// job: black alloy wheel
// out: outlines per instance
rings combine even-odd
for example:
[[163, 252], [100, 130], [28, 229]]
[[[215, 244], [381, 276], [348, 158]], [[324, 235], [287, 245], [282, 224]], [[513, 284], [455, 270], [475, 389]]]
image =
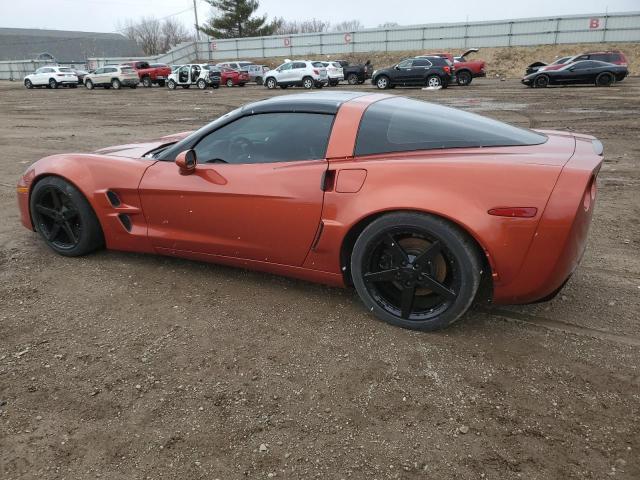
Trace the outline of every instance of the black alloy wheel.
[[85, 198], [73, 185], [58, 177], [46, 177], [38, 182], [34, 187], [30, 199], [30, 208], [32, 219], [36, 229], [44, 239], [50, 248], [63, 255], [70, 256], [76, 256], [85, 254], [98, 248], [103, 244], [102, 230], [93, 210]]
[[476, 294], [481, 276], [481, 263], [474, 245], [467, 235], [455, 226], [440, 218], [427, 215], [408, 213], [398, 213], [383, 216], [371, 223], [361, 234], [355, 244], [351, 261], [352, 278], [359, 295], [367, 307], [383, 320], [389, 323], [407, 328], [426, 330], [434, 330], [448, 326], [456, 320], [468, 309]]
[[537, 88], [546, 88], [549, 84], [549, 77], [546, 75], [540, 75], [535, 78], [534, 82], [534, 86]]
[[353, 73], [352, 73], [347, 76], [347, 81], [349, 85], [355, 85], [359, 83], [357, 74]]
[[607, 72], [604, 72], [599, 74], [596, 78], [596, 86], [602, 87], [606, 87], [610, 86], [614, 83], [614, 79], [613, 75]]
[[471, 83], [473, 78], [470, 72], [465, 70], [461, 71], [456, 74], [456, 80], [458, 85], [463, 86], [467, 86]]

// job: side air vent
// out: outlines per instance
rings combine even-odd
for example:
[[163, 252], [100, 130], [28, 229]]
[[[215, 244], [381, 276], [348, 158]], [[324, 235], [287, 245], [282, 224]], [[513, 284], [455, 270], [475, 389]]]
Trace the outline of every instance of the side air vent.
[[129, 215], [125, 214], [119, 214], [118, 217], [125, 229], [130, 232], [132, 228], [132, 224]]
[[119, 196], [114, 192], [110, 190], [106, 192], [108, 198], [112, 206], [117, 207], [121, 206], [121, 202]]

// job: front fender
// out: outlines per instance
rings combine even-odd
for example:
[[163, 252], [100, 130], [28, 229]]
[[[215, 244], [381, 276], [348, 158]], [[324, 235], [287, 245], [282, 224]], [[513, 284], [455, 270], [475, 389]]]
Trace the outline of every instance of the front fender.
[[[18, 182], [18, 202], [21, 212], [22, 223], [28, 228], [33, 229], [29, 208], [29, 200], [33, 187], [41, 177], [56, 175], [63, 178], [74, 185], [86, 198], [94, 210], [102, 228], [107, 248], [121, 250], [152, 252], [153, 250], [147, 239], [147, 232], [138, 191], [138, 186], [144, 173], [156, 161], [149, 159], [138, 159], [92, 154], [63, 154], [46, 157], [32, 164]], [[132, 223], [131, 231], [127, 231], [118, 215], [128, 215]], [[120, 205], [113, 205], [107, 194], [108, 190], [114, 192], [120, 200]]]

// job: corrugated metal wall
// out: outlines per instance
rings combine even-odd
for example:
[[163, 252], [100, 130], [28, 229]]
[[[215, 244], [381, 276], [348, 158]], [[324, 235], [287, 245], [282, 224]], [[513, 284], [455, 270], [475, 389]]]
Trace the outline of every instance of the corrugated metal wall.
[[199, 58], [213, 60], [239, 58], [291, 57], [356, 52], [419, 50], [460, 49], [467, 47], [497, 47], [571, 43], [640, 42], [640, 12], [629, 13], [580, 15], [548, 18], [536, 18], [464, 23], [433, 24], [385, 29], [372, 29], [353, 32], [289, 35], [249, 38], [212, 40], [208, 42], [199, 42], [198, 51], [205, 54]]
[[[461, 49], [468, 47], [499, 47], [550, 44], [622, 42], [640, 42], [640, 11], [627, 13], [582, 15], [463, 23], [433, 24], [385, 29], [371, 29], [353, 32], [289, 35], [249, 38], [213, 40], [179, 44], [166, 54], [155, 57], [140, 57], [152, 63], [182, 64], [197, 60], [214, 60], [278, 57], [306, 57], [314, 55], [340, 54], [355, 52], [421, 50]], [[16, 61], [0, 62], [0, 79], [18, 79], [42, 65], [32, 60]], [[96, 68], [105, 64], [116, 63], [139, 58], [91, 58], [86, 60], [89, 68]]]

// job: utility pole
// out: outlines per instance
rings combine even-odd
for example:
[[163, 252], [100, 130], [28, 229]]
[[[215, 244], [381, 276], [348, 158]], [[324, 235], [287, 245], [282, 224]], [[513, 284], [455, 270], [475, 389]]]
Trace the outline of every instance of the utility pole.
[[198, 26], [199, 25], [198, 20], [197, 7], [196, 0], [193, 0], [193, 7], [195, 19], [196, 38], [196, 42], [200, 40], [200, 32]]

